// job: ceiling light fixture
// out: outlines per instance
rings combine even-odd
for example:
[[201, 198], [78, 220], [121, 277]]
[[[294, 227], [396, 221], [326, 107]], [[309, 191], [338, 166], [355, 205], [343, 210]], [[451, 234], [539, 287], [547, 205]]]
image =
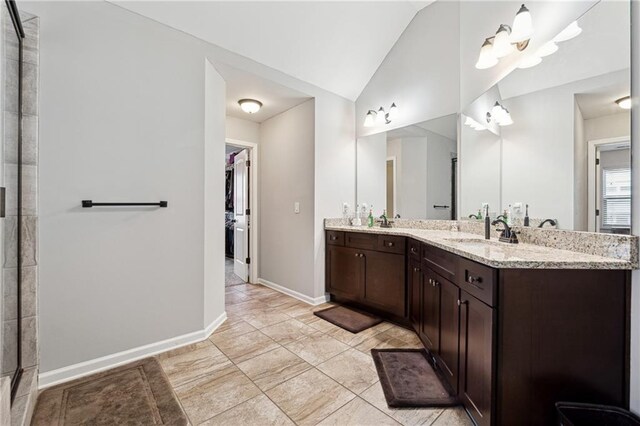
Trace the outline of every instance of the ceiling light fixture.
[[523, 4], [522, 4], [514, 19], [511, 32], [510, 37], [511, 42], [516, 43], [521, 43], [526, 42], [530, 39], [534, 32], [531, 14], [528, 8]]
[[263, 104], [259, 101], [252, 99], [242, 99], [238, 101], [238, 103], [243, 111], [249, 114], [252, 114], [258, 112], [261, 108]]
[[555, 37], [553, 41], [557, 43], [566, 41], [571, 39], [577, 36], [582, 32], [582, 27], [581, 29], [576, 21], [574, 21], [570, 24]]
[[494, 66], [498, 63], [498, 59], [495, 55], [493, 51], [493, 45], [489, 37], [484, 42], [480, 50], [480, 54], [477, 62], [475, 66], [478, 69], [486, 69], [490, 68]]
[[363, 126], [366, 127], [372, 127], [375, 125], [381, 125], [390, 124], [393, 119], [397, 118], [398, 112], [398, 108], [396, 104], [392, 103], [389, 109], [389, 112], [385, 112], [385, 108], [380, 107], [377, 112], [374, 110], [368, 110], [367, 114], [366, 114]]
[[626, 110], [631, 109], [632, 105], [631, 99], [629, 95], [619, 99], [615, 101], [617, 105], [621, 108]]

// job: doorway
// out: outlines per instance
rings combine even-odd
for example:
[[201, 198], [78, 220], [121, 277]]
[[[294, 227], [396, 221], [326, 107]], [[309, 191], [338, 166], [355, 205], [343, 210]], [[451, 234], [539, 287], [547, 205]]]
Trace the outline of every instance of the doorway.
[[227, 139], [225, 153], [225, 287], [248, 283], [257, 283], [257, 228], [257, 145], [253, 143]]

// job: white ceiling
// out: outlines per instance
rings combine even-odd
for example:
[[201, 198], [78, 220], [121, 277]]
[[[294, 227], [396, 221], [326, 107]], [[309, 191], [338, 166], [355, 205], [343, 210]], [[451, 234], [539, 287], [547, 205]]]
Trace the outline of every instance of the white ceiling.
[[187, 33], [351, 100], [356, 99], [401, 34], [417, 12], [431, 1], [292, 1], [285, 2], [257, 1], [181, 1], [112, 1], [122, 7]]
[[[260, 123], [310, 99], [309, 95], [278, 84], [272, 81], [242, 70], [224, 64], [218, 63], [216, 68], [226, 82], [226, 111], [227, 115]], [[237, 100], [251, 98], [262, 102], [263, 106], [257, 113], [249, 114], [241, 110]]]
[[457, 114], [452, 114], [446, 116], [430, 120], [413, 125], [391, 130], [387, 132], [387, 140], [427, 136], [429, 131], [452, 140], [457, 140]]
[[621, 78], [621, 73], [615, 73], [610, 76], [615, 77], [617, 81], [613, 81], [609, 84], [590, 91], [586, 93], [576, 94], [576, 99], [583, 117], [583, 119], [591, 119], [608, 115], [627, 112], [619, 107], [614, 101], [630, 94], [630, 83], [628, 78]]

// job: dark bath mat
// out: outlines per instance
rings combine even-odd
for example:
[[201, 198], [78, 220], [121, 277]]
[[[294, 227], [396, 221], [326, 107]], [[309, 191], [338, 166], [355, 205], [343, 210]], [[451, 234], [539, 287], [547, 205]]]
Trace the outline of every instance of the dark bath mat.
[[444, 407], [458, 405], [458, 400], [439, 377], [428, 360], [426, 351], [422, 349], [372, 349], [371, 352], [380, 380], [387, 403], [390, 408], [409, 407]]
[[157, 360], [153, 358], [147, 358], [117, 368], [85, 377], [44, 390], [40, 395], [33, 417], [33, 425], [49, 425], [53, 426], [76, 425], [188, 425], [188, 420], [172, 390], [168, 380]]
[[326, 309], [320, 311], [314, 312], [315, 315], [329, 322], [353, 333], [357, 333], [361, 331], [365, 330], [382, 322], [382, 319], [376, 316], [366, 313], [350, 309], [343, 306], [337, 306]]

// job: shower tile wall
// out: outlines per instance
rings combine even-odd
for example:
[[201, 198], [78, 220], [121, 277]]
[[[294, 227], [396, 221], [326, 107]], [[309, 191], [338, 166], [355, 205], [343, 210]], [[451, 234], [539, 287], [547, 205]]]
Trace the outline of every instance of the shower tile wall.
[[[22, 365], [24, 371], [11, 412], [11, 425], [29, 424], [37, 396], [38, 355], [37, 322], [38, 255], [37, 251], [38, 219], [37, 193], [38, 189], [38, 119], [39, 45], [39, 18], [32, 15], [20, 12], [26, 37], [23, 42], [22, 135], [22, 247], [22, 311], [20, 320], [22, 325]], [[7, 199], [7, 208], [6, 217], [3, 221], [3, 231], [5, 235], [5, 257], [3, 267], [3, 283], [16, 282], [17, 266], [16, 252], [17, 220], [17, 199]], [[18, 156], [17, 144], [5, 146], [4, 153], [4, 182], [8, 185], [16, 185]], [[15, 141], [18, 130], [15, 124], [17, 106], [6, 103], [4, 107], [4, 141]], [[15, 326], [16, 315], [15, 308], [13, 312], [6, 310], [3, 316], [6, 327]], [[6, 55], [9, 60], [19, 60], [17, 45], [7, 47]], [[15, 288], [5, 287], [6, 296], [15, 295]], [[11, 189], [7, 187], [7, 194], [16, 194]], [[0, 418], [6, 415], [0, 406]]]

